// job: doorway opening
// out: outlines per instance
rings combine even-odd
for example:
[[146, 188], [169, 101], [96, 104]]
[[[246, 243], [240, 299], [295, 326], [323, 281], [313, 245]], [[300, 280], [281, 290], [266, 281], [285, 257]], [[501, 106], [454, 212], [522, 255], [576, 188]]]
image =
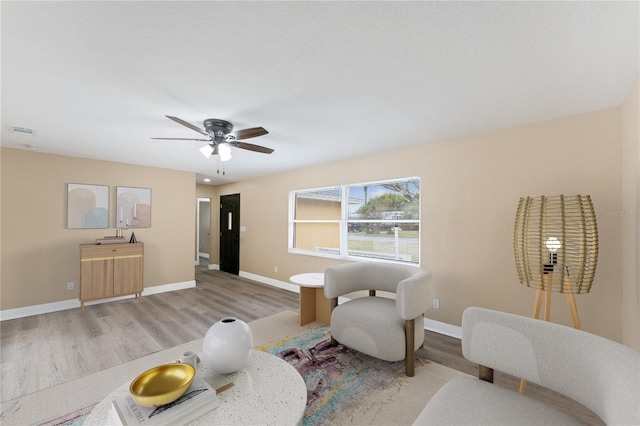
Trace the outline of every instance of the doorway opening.
[[196, 253], [195, 266], [199, 265], [202, 263], [209, 263], [211, 243], [211, 202], [210, 198], [197, 198], [196, 243]]

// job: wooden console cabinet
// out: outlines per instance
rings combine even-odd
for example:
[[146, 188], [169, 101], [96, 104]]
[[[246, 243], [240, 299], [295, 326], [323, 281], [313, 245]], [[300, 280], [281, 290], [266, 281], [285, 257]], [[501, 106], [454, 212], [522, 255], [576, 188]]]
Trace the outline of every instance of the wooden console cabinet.
[[144, 243], [108, 244], [99, 245], [93, 244], [80, 244], [80, 293], [81, 311], [84, 312], [84, 303], [87, 301], [120, 296], [134, 294], [140, 302], [143, 286]]

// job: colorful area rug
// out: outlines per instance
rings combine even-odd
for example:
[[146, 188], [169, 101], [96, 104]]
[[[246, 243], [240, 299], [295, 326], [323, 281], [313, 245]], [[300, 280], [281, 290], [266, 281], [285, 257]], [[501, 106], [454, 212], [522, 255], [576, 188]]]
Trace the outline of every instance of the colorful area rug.
[[[422, 373], [413, 378], [407, 377], [405, 373], [404, 362], [388, 362], [365, 355], [340, 344], [334, 346], [330, 342], [330, 330], [324, 326], [308, 329], [298, 334], [256, 348], [278, 356], [294, 366], [303, 377], [307, 387], [307, 404], [302, 425], [347, 424], [410, 424], [417, 416], [426, 402], [430, 399], [432, 386], [425, 386], [419, 394], [418, 401], [404, 398], [412, 395], [406, 392], [409, 384], [419, 384]], [[424, 373], [427, 368], [436, 369], [440, 367], [425, 359], [416, 357], [416, 371]], [[413, 400], [413, 409], [409, 408]]]

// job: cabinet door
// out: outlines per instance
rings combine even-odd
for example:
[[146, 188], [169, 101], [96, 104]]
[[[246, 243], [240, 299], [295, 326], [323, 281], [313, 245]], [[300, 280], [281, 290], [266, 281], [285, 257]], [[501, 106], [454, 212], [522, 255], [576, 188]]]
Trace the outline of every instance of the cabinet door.
[[86, 259], [81, 262], [81, 300], [89, 300], [106, 297], [110, 297], [114, 295], [113, 280], [113, 262], [112, 258], [98, 258], [96, 259]]
[[143, 269], [143, 258], [141, 254], [139, 255], [133, 255], [125, 257], [114, 257], [114, 290], [115, 294], [126, 294], [141, 293], [143, 290], [143, 277], [142, 273]]

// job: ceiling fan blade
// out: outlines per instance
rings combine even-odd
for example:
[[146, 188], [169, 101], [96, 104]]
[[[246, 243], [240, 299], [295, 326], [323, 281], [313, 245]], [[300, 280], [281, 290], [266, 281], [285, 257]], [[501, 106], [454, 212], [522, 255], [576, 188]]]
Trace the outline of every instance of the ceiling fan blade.
[[270, 154], [275, 151], [273, 149], [257, 145], [244, 142], [240, 141], [235, 141], [230, 143], [230, 145], [235, 147], [252, 151], [261, 153]]
[[166, 117], [176, 122], [193, 130], [206, 136], [210, 135], [204, 130], [177, 117], [166, 115]]
[[251, 128], [235, 131], [228, 133], [236, 139], [246, 139], [264, 135], [269, 133], [267, 130], [261, 127], [254, 127], [256, 128]]
[[212, 140], [208, 139], [203, 139], [185, 138], [160, 138], [154, 137], [150, 139], [159, 140], [181, 140], [198, 141], [209, 142]]

